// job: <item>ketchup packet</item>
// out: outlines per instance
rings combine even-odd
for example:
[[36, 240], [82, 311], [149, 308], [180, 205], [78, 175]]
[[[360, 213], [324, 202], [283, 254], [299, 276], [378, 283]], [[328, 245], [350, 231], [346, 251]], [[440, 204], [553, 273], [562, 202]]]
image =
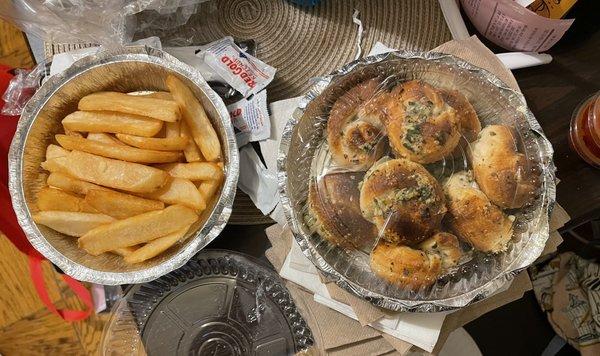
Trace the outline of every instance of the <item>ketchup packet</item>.
[[270, 120], [267, 107], [267, 94], [265, 89], [247, 99], [245, 98], [227, 106], [228, 111], [235, 129], [238, 148], [250, 142], [262, 140], [269, 138], [271, 129]]
[[270, 66], [249, 54], [243, 51], [234, 43], [233, 38], [228, 36], [220, 40], [207, 45], [204, 55], [204, 61], [210, 67], [230, 85], [245, 97], [258, 93], [268, 85], [273, 80], [276, 70], [275, 68]]

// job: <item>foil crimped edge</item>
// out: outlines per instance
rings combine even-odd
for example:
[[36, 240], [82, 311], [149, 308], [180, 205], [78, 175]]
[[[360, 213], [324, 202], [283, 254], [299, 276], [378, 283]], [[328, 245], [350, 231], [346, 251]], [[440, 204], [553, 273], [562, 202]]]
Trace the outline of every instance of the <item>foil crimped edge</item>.
[[[296, 240], [305, 256], [328, 277], [341, 287], [379, 307], [402, 312], [439, 312], [461, 308], [490, 296], [505, 286], [521, 271], [534, 262], [541, 254], [549, 237], [549, 218], [556, 199], [555, 167], [552, 160], [553, 150], [550, 142], [545, 136], [541, 127], [527, 106], [524, 96], [507, 85], [493, 74], [486, 70], [473, 65], [453, 55], [435, 52], [394, 51], [357, 60], [326, 76], [316, 78], [313, 85], [301, 100], [292, 117], [287, 123], [283, 131], [277, 159], [278, 172], [277, 173], [280, 198], [288, 223]], [[528, 242], [513, 261], [502, 272], [486, 283], [465, 293], [447, 298], [435, 300], [409, 300], [393, 298], [371, 291], [355, 283], [339, 273], [315, 250], [299, 226], [300, 214], [297, 218], [288, 194], [288, 184], [287, 159], [294, 129], [303, 115], [308, 105], [325, 90], [334, 79], [346, 75], [359, 66], [382, 62], [395, 57], [405, 59], [420, 59], [437, 61], [469, 71], [492, 84], [507, 96], [513, 96], [519, 103], [518, 109], [524, 116], [536, 138], [542, 165], [541, 180], [543, 196], [542, 201], [542, 213], [538, 222], [537, 231], [533, 232]]]
[[[199, 251], [218, 236], [225, 226], [231, 214], [239, 171], [239, 155], [228, 112], [221, 98], [207, 84], [200, 72], [163, 51], [145, 46], [130, 46], [117, 49], [107, 49], [74, 62], [72, 66], [61, 73], [52, 76], [38, 90], [25, 106], [10, 147], [8, 159], [9, 169], [9, 189], [13, 207], [19, 224], [33, 247], [68, 275], [78, 280], [108, 285], [140, 283], [146, 282], [168, 273], [182, 266]], [[28, 133], [39, 112], [50, 98], [61, 86], [84, 70], [105, 64], [120, 61], [138, 61], [156, 64], [170, 69], [191, 80], [214, 105], [219, 114], [219, 119], [223, 125], [225, 137], [220, 137], [228, 148], [226, 153], [229, 157], [229, 164], [221, 195], [212, 212], [204, 224], [177, 254], [157, 265], [146, 269], [128, 272], [111, 272], [96, 270], [77, 263], [66, 257], [46, 240], [33, 221], [25, 199], [21, 178], [23, 166], [23, 155]]]

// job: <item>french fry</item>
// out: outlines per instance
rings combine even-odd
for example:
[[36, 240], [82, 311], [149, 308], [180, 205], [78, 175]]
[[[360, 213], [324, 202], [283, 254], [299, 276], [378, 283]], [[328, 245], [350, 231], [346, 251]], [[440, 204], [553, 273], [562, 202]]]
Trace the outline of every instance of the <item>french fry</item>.
[[130, 162], [143, 163], [154, 163], [175, 162], [180, 160], [182, 154], [178, 152], [169, 152], [152, 150], [148, 150], [111, 143], [106, 143], [90, 140], [85, 138], [63, 135], [56, 135], [56, 139], [62, 147], [71, 150], [77, 150], [105, 157], [122, 160]]
[[[224, 175], [221, 175], [219, 179], [215, 180], [208, 180], [200, 182], [197, 186], [200, 193], [204, 199], [207, 205], [211, 200], [221, 186], [223, 181]], [[220, 162], [216, 165], [222, 170], [223, 168], [223, 164], [224, 163]]]
[[183, 238], [189, 229], [189, 226], [165, 236], [158, 238], [147, 243], [133, 252], [125, 256], [124, 260], [128, 263], [132, 264], [139, 263], [152, 258], [165, 251]]
[[188, 127], [185, 121], [180, 121], [180, 136], [188, 138], [188, 142], [184, 150], [184, 154], [187, 162], [192, 162], [203, 161], [204, 159], [198, 147], [194, 141], [192, 137]]
[[81, 99], [78, 104], [78, 109], [86, 111], [95, 111], [108, 110], [137, 115], [147, 116], [159, 120], [169, 122], [175, 122], [179, 120], [181, 115], [177, 103], [171, 100], [167, 100], [137, 95], [128, 95], [124, 93], [114, 92], [97, 92], [86, 96]]
[[77, 237], [82, 236], [93, 229], [103, 225], [109, 224], [115, 221], [115, 219], [109, 216], [103, 214], [76, 212], [52, 211], [42, 211], [32, 215], [34, 221], [38, 224], [44, 225], [52, 229], [64, 234]]
[[169, 100], [173, 101], [174, 100], [172, 94], [168, 92], [162, 91], [159, 91], [151, 93], [142, 95], [141, 96], [149, 98], [153, 98], [165, 100]]
[[123, 219], [151, 211], [164, 209], [164, 203], [160, 201], [146, 199], [128, 194], [113, 191], [95, 190], [90, 190], [85, 197], [85, 201], [100, 212], [118, 219]]
[[86, 195], [89, 191], [94, 190], [103, 190], [110, 191], [110, 189], [91, 183], [74, 178], [62, 173], [54, 172], [49, 175], [47, 179], [47, 183], [49, 186], [61, 189], [65, 191], [80, 195]]
[[207, 180], [209, 181], [204, 181], [199, 184], [198, 186], [198, 190], [206, 203], [208, 204], [211, 200], [220, 187], [221, 185], [221, 181], [217, 180]]
[[168, 204], [179, 204], [184, 205], [199, 211], [206, 209], [206, 203], [194, 184], [190, 180], [179, 178], [172, 178], [166, 185], [157, 191], [145, 195], [145, 197], [162, 201]]
[[149, 193], [157, 190], [167, 183], [169, 177], [168, 173], [156, 168], [134, 163], [121, 161], [95, 155], [79, 151], [72, 151], [67, 156], [55, 158], [42, 163], [43, 168], [53, 173], [56, 172], [63, 173], [82, 180], [112, 188], [139, 193]]
[[69, 154], [69, 151], [57, 145], [51, 144], [47, 147], [46, 152], [46, 159], [48, 160], [59, 157], [65, 156]]
[[123, 257], [125, 257], [131, 254], [136, 251], [136, 247], [132, 246], [128, 247], [118, 248], [117, 249], [110, 251], [112, 252], [119, 255]]
[[128, 145], [136, 147], [143, 149], [151, 150], [166, 151], [177, 151], [182, 150], [186, 147], [188, 139], [184, 137], [178, 137], [160, 138], [154, 137], [150, 138], [130, 135], [124, 134], [116, 134], [117, 138]]
[[98, 132], [119, 133], [130, 134], [139, 136], [150, 137], [156, 135], [162, 128], [164, 122], [143, 116], [107, 111], [88, 112], [84, 111], [77, 111], [68, 115], [62, 120], [62, 124], [66, 130], [70, 130], [100, 133]]
[[220, 180], [223, 174], [222, 170], [216, 163], [208, 162], [195, 162], [191, 163], [175, 163], [163, 164], [155, 167], [165, 170], [173, 177], [188, 179], [192, 181], [203, 180]]
[[110, 134], [104, 133], [98, 133], [92, 132], [87, 135], [87, 139], [90, 140], [109, 144], [113, 144], [123, 146], [127, 146], [122, 142], [115, 137]]
[[83, 136], [80, 132], [76, 131], [73, 131], [66, 129], [65, 132], [66, 135], [79, 137], [83, 137]]
[[209, 161], [216, 161], [220, 160], [221, 154], [221, 146], [217, 135], [203, 108], [190, 89], [180, 80], [173, 75], [169, 75], [165, 81], [173, 97], [182, 111], [182, 115], [190, 130], [194, 140], [205, 158]]
[[180, 137], [180, 122], [176, 122], [172, 123], [171, 122], [167, 122], [166, 124], [165, 122], [165, 137], [167, 138], [171, 138]]
[[92, 255], [98, 255], [102, 253], [120, 248], [137, 245], [173, 233], [193, 224], [199, 218], [194, 211], [182, 205], [172, 205], [162, 210], [149, 212], [114, 222], [104, 226], [100, 226], [89, 231], [79, 239], [79, 246]]
[[37, 198], [37, 205], [40, 211], [63, 211], [80, 212], [96, 213], [100, 212], [86, 202], [84, 199], [61, 190], [53, 188], [45, 187], [38, 192], [36, 196]]

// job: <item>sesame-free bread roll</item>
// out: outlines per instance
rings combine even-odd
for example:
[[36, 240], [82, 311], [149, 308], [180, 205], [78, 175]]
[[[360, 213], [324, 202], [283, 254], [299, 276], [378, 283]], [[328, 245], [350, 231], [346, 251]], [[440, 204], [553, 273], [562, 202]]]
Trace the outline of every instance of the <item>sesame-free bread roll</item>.
[[474, 175], [476, 181], [480, 188], [492, 202], [502, 208], [519, 208], [532, 200], [535, 189], [535, 183], [525, 156], [517, 151], [516, 141], [512, 131], [509, 127], [501, 125], [489, 125], [482, 130], [477, 141], [471, 143], [471, 157]]
[[422, 250], [429, 254], [437, 254], [441, 257], [442, 268], [446, 269], [457, 265], [463, 254], [457, 237], [451, 233], [445, 232], [439, 232], [421, 243], [418, 247]]
[[376, 225], [382, 238], [392, 243], [415, 244], [431, 236], [433, 232], [437, 230], [446, 211], [443, 192], [440, 184], [422, 165], [405, 159], [394, 159], [375, 164], [366, 174], [360, 189], [360, 205], [363, 216]]
[[379, 277], [386, 281], [406, 288], [417, 289], [433, 284], [441, 273], [442, 269], [442, 263], [440, 255], [428, 253], [422, 250], [416, 249], [406, 246], [393, 244], [382, 240], [377, 245], [370, 255], [370, 266], [372, 271]]
[[462, 171], [452, 175], [445, 183], [444, 188], [447, 199], [449, 224], [458, 237], [471, 244], [475, 249], [485, 252], [495, 253], [505, 251], [513, 233], [513, 218], [506, 215], [500, 208], [493, 204], [472, 179], [470, 172]]
[[406, 158], [412, 161], [424, 164], [435, 162], [451, 154], [457, 145], [461, 136], [460, 125], [456, 110], [445, 102], [437, 89], [422, 81], [409, 81], [396, 88], [387, 96], [388, 100], [382, 102], [381, 120], [385, 125], [390, 145], [396, 156]]
[[460, 123], [460, 131], [467, 141], [471, 142], [477, 139], [478, 134], [481, 130], [481, 123], [474, 108], [465, 96], [457, 90], [440, 90], [440, 93], [444, 101], [450, 106], [456, 110], [456, 115]]
[[324, 175], [318, 182], [311, 182], [309, 189], [309, 211], [314, 222], [314, 226], [321, 236], [328, 240], [333, 244], [349, 248], [372, 250], [377, 236], [377, 229], [373, 224], [363, 218], [360, 212], [358, 183], [362, 180], [365, 172], [344, 172]]
[[352, 88], [335, 101], [330, 112], [327, 127], [327, 139], [333, 160], [338, 166], [347, 167], [368, 168], [383, 155], [385, 147], [384, 129], [377, 117], [365, 113], [360, 107], [379, 93], [380, 81], [376, 78], [363, 82]]

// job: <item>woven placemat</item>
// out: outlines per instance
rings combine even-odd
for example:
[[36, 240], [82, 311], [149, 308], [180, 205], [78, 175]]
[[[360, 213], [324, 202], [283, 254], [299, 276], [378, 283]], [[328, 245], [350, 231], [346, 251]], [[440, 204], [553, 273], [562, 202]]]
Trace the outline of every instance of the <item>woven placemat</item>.
[[[158, 30], [150, 26], [136, 33], [135, 39], [158, 35], [165, 46], [181, 46], [207, 43], [229, 35], [238, 40], [254, 40], [257, 45], [257, 57], [278, 69], [276, 76], [267, 89], [269, 102], [302, 95], [309, 87], [311, 78], [327, 74], [353, 60], [357, 52], [357, 26], [351, 17], [356, 9], [364, 29], [361, 45], [364, 52], [368, 52], [374, 43], [379, 41], [393, 48], [409, 50], [429, 50], [451, 39], [451, 35], [447, 27], [437, 0], [324, 0], [317, 6], [308, 8], [296, 6], [285, 0], [214, 0], [202, 4], [185, 25], [170, 30]], [[257, 209], [247, 195], [238, 190], [229, 223], [237, 225], [262, 224], [273, 222]], [[46, 56], [50, 57], [56, 53], [89, 46], [85, 44], [46, 44]], [[156, 14], [142, 13], [137, 16], [140, 26]]]
[[[375, 42], [379, 41], [393, 48], [409, 50], [429, 50], [451, 39], [451, 35], [445, 22], [437, 0], [324, 0], [316, 7], [301, 7], [284, 0], [218, 0], [201, 4], [198, 10], [184, 26], [164, 31], [149, 28], [136, 34], [135, 39], [158, 35], [165, 46], [203, 44], [231, 35], [237, 40], [255, 40], [257, 44], [257, 57], [278, 69], [277, 75], [268, 88], [268, 98], [270, 102], [301, 95], [308, 89], [310, 78], [326, 74], [355, 59], [357, 48], [357, 26], [352, 20], [354, 9], [359, 11], [358, 18], [362, 21], [364, 29], [362, 43], [363, 51], [368, 51]], [[140, 13], [137, 20], [141, 25], [150, 17], [148, 13]]]

